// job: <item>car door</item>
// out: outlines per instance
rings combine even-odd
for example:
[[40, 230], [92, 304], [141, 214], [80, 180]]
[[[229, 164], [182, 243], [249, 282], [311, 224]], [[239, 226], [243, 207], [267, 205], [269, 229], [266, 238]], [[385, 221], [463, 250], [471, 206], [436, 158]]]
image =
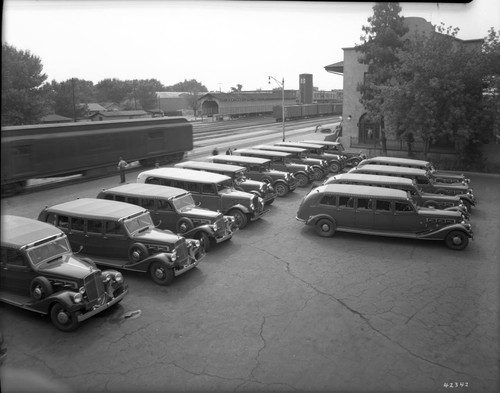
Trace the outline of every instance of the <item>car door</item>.
[[113, 258], [125, 258], [125, 262], [128, 258], [128, 249], [130, 245], [130, 241], [127, 233], [122, 222], [111, 220], [105, 220], [103, 224], [105, 246], [106, 248], [106, 256]]
[[408, 201], [394, 201], [394, 208], [393, 227], [395, 231], [402, 232], [415, 233], [424, 229], [425, 229], [425, 225], [422, 219], [412, 204]]
[[176, 225], [180, 217], [179, 213], [175, 209], [170, 201], [163, 199], [157, 199], [154, 210], [150, 212], [156, 226], [161, 220], [160, 229], [168, 229], [177, 232]]
[[202, 207], [215, 211], [222, 211], [223, 213], [227, 213], [223, 209], [221, 201], [221, 197], [218, 193], [216, 184], [208, 183], [210, 184], [201, 184], [201, 192], [199, 195], [201, 206]]
[[355, 213], [354, 211], [356, 227], [363, 229], [370, 229], [373, 227], [374, 215], [374, 208], [372, 200], [371, 198], [357, 197], [355, 205]]
[[394, 216], [392, 207], [392, 203], [390, 200], [378, 199], [378, 198], [373, 200], [374, 206], [374, 214], [373, 227], [375, 230], [388, 231], [393, 231], [393, 218]]
[[104, 235], [103, 226], [103, 220], [97, 219], [88, 219], [86, 223], [86, 231], [84, 237], [84, 247], [83, 252], [87, 254], [105, 256], [109, 256], [108, 254], [109, 252]]
[[0, 291], [2, 292], [6, 289], [12, 292], [28, 296], [30, 295], [30, 283], [35, 277], [35, 273], [27, 260], [25, 255], [18, 250], [6, 247], [2, 247], [1, 251], [0, 270]]

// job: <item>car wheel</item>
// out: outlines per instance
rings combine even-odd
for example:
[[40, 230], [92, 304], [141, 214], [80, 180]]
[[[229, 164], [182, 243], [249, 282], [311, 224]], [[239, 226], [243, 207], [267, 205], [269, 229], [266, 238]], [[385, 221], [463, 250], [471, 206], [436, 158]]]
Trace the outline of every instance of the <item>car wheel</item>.
[[146, 258], [149, 254], [148, 250], [147, 250], [146, 246], [140, 243], [138, 243], [131, 245], [128, 252], [129, 260], [130, 262], [135, 263], [140, 261]]
[[51, 308], [50, 313], [50, 317], [53, 324], [57, 328], [62, 331], [69, 332], [74, 330], [78, 327], [79, 323], [77, 317], [75, 313], [69, 312], [63, 304], [56, 302]]
[[295, 176], [297, 180], [299, 188], [300, 187], [306, 187], [309, 182], [309, 180], [307, 176], [303, 174], [296, 174]]
[[333, 173], [338, 173], [340, 170], [341, 169], [339, 164], [335, 162], [332, 162], [329, 166], [329, 170]]
[[200, 241], [202, 249], [206, 252], [207, 252], [210, 250], [211, 246], [211, 240], [207, 233], [200, 231], [197, 235], [196, 233], [196, 238]]
[[275, 188], [274, 186], [277, 196], [280, 197], [284, 197], [289, 191], [289, 189], [287, 185], [283, 183], [276, 183]]
[[52, 294], [53, 292], [52, 284], [50, 282], [46, 277], [37, 277], [32, 280], [30, 287], [30, 293], [33, 300], [39, 301], [46, 298]]
[[331, 237], [334, 235], [336, 227], [334, 222], [331, 220], [326, 218], [322, 218], [317, 221], [315, 227], [317, 234], [323, 237]]
[[234, 217], [236, 222], [237, 227], [240, 229], [244, 228], [247, 225], [248, 219], [245, 213], [237, 209], [233, 209], [228, 212], [228, 215], [230, 215]]
[[193, 229], [194, 225], [192, 221], [188, 218], [181, 218], [177, 223], [176, 227], [178, 233], [183, 234]]
[[149, 271], [151, 277], [154, 282], [159, 285], [167, 285], [171, 283], [173, 279], [174, 275], [173, 269], [167, 266], [165, 262], [161, 261], [153, 261], [150, 266]]
[[452, 231], [446, 236], [445, 240], [446, 246], [454, 250], [462, 250], [466, 248], [468, 244], [469, 240], [468, 236], [465, 233], [461, 231]]
[[324, 174], [322, 170], [318, 168], [314, 168], [313, 170], [314, 176], [314, 180], [321, 180], [324, 176]]

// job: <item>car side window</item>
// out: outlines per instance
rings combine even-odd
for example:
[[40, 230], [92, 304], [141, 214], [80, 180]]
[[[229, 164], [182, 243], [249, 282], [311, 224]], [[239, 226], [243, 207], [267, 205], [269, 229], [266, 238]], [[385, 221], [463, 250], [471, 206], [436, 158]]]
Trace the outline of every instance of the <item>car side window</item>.
[[139, 200], [139, 198], [135, 197], [128, 197], [127, 202], [131, 204], [138, 205], [140, 205]]
[[102, 221], [98, 220], [88, 220], [87, 223], [87, 232], [90, 233], [101, 234], [102, 232]]
[[146, 209], [150, 210], [154, 210], [155, 204], [155, 200], [153, 199], [146, 198], [142, 198], [141, 201], [140, 206], [144, 207]]
[[429, 182], [427, 178], [425, 177], [417, 177], [417, 184], [428, 184]]
[[57, 218], [55, 213], [48, 213], [46, 218], [46, 222], [52, 225], [56, 226], [57, 224]]
[[107, 234], [116, 235], [125, 234], [125, 232], [121, 223], [114, 221], [105, 221], [105, 233]]
[[323, 195], [323, 196], [320, 201], [320, 204], [324, 205], [335, 206], [336, 206], [336, 199], [337, 199], [335, 195]]
[[127, 202], [126, 197], [121, 195], [116, 195], [114, 199], [117, 201], [123, 202]]
[[202, 194], [209, 195], [216, 195], [216, 191], [214, 185], [212, 184], [203, 184], [202, 187]]
[[353, 199], [352, 197], [344, 196], [340, 196], [339, 198], [338, 207], [341, 208], [353, 208]]
[[57, 219], [58, 219], [56, 226], [64, 230], [68, 230], [69, 228], [69, 217], [59, 215]]
[[[115, 196], [112, 194], [105, 194], [104, 197], [104, 199], [109, 200], [115, 200]], [[117, 198], [119, 198], [117, 195], [116, 200], [120, 200]]]
[[162, 200], [158, 200], [158, 210], [161, 211], [171, 211], [173, 210], [172, 207], [168, 201]]
[[75, 231], [84, 231], [84, 220], [80, 218], [72, 218], [71, 221], [71, 229]]
[[192, 182], [186, 182], [185, 188], [184, 189], [193, 193], [198, 193], [200, 192], [199, 188], [199, 184]]
[[357, 210], [370, 210], [372, 209], [372, 205], [371, 200], [370, 198], [357, 198]]
[[380, 200], [376, 200], [376, 210], [379, 211], [391, 211], [391, 202], [389, 201]]
[[414, 210], [408, 202], [395, 202], [395, 211], [398, 212], [411, 212]]
[[7, 248], [2, 248], [1, 253], [2, 262], [8, 265], [21, 266], [25, 266], [26, 264], [24, 260], [23, 254], [18, 251], [18, 250]]

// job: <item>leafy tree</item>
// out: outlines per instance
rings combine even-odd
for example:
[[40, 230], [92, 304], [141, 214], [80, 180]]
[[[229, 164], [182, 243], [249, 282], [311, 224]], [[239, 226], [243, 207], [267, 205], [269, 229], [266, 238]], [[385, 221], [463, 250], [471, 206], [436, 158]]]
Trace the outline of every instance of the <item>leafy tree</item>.
[[52, 108], [54, 113], [64, 116], [72, 118], [76, 121], [79, 118], [86, 116], [88, 109], [87, 104], [95, 101], [95, 91], [93, 82], [73, 78], [59, 83], [54, 80], [51, 84], [52, 92], [52, 98], [53, 104]]
[[190, 79], [192, 80], [185, 80], [169, 87], [168, 87], [166, 91], [179, 92], [184, 92], [197, 93], [208, 92], [208, 89], [202, 84], [194, 79]]
[[397, 53], [404, 45], [403, 36], [408, 30], [403, 23], [404, 18], [400, 16], [401, 8], [398, 3], [376, 3], [373, 9], [375, 14], [368, 18], [369, 25], [361, 27], [365, 35], [360, 38], [364, 42], [356, 48], [362, 55], [359, 61], [369, 66], [363, 82], [358, 87], [362, 97], [360, 101], [366, 110], [366, 115], [369, 121], [380, 124], [380, 128], [383, 152], [386, 153], [386, 139], [384, 117], [382, 109], [383, 99], [382, 91], [389, 83], [393, 75], [393, 71], [397, 66], [399, 61]]
[[129, 85], [124, 81], [119, 80], [115, 78], [111, 79], [107, 78], [99, 82], [95, 85], [96, 94], [96, 98], [98, 102], [108, 102], [119, 103], [126, 99], [130, 89]]
[[495, 138], [500, 138], [500, 33], [491, 28], [488, 33], [488, 37], [485, 37], [482, 49], [482, 53], [484, 77], [484, 93], [483, 97], [484, 107], [484, 127], [493, 131], [491, 136]]
[[231, 87], [231, 92], [241, 92], [242, 90], [242, 86], [243, 88], [242, 84], [237, 84], [236, 87]]
[[482, 93], [482, 74], [480, 70], [481, 61], [478, 53], [468, 50], [455, 39], [458, 29], [445, 28], [441, 25], [436, 32], [429, 34], [417, 33], [407, 41], [405, 49], [398, 53], [399, 65], [393, 69], [394, 75], [390, 82], [382, 91], [382, 111], [399, 136], [405, 139], [417, 137], [422, 140], [424, 147], [424, 157], [428, 152], [431, 144], [441, 141], [453, 141], [462, 160], [471, 153], [465, 154], [465, 147], [478, 140], [477, 125], [482, 115], [481, 97]]
[[32, 124], [40, 122], [41, 118], [49, 113], [48, 102], [46, 99], [48, 91], [43, 85], [47, 78], [46, 74], [42, 73], [43, 67], [40, 58], [30, 53], [30, 51], [19, 50], [5, 43], [2, 46], [2, 88], [1, 121], [1, 125], [13, 125]]

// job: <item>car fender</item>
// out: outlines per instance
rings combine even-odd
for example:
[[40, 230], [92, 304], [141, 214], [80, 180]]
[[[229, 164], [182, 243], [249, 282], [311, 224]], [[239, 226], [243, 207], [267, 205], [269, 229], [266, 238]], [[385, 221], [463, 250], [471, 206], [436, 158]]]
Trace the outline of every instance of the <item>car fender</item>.
[[419, 233], [417, 234], [417, 238], [424, 239], [428, 239], [441, 240], [445, 239], [448, 233], [452, 231], [460, 231], [467, 235], [469, 238], [473, 238], [472, 231], [467, 229], [463, 224], [457, 223], [458, 224], [453, 224], [443, 227], [431, 232]]
[[153, 254], [137, 263], [136, 266], [138, 265], [142, 265], [145, 269], [141, 269], [141, 271], [148, 271], [149, 269], [149, 265], [154, 261], [158, 260], [164, 262], [167, 266], [171, 268], [171, 267], [175, 266], [175, 261], [172, 261], [172, 253], [169, 253], [163, 252], [161, 253]]
[[197, 233], [203, 232], [207, 234], [208, 236], [213, 237], [215, 232], [212, 227], [211, 224], [206, 224], [195, 227], [184, 233], [179, 235], [184, 237], [187, 238], [196, 238]]
[[320, 214], [309, 216], [307, 220], [306, 221], [306, 225], [315, 225], [318, 220], [325, 218], [335, 222], [334, 218], [331, 216], [327, 214], [322, 213]]

